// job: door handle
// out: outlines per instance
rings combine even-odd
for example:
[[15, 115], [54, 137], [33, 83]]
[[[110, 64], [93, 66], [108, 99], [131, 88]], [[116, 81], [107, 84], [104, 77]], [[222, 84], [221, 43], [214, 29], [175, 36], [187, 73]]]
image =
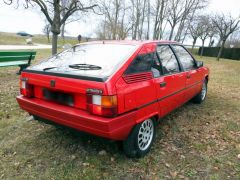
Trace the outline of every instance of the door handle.
[[160, 85], [160, 87], [164, 87], [168, 84], [165, 82], [161, 82]]

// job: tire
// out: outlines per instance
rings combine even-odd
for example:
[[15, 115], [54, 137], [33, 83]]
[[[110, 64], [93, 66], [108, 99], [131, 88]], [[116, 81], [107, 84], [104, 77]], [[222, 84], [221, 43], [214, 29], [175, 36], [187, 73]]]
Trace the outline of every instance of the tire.
[[39, 117], [35, 115], [32, 115], [34, 120], [39, 120]]
[[156, 131], [156, 122], [154, 119], [150, 118], [151, 119], [147, 119], [141, 123], [137, 124], [132, 130], [128, 137], [124, 142], [123, 140], [123, 150], [127, 157], [133, 158], [137, 157], [137, 158], [145, 156], [150, 150], [153, 143], [155, 139]]
[[204, 82], [202, 85], [202, 87], [200, 93], [195, 96], [192, 100], [193, 102], [197, 104], [201, 104], [206, 98], [207, 92], [207, 82], [205, 79]]

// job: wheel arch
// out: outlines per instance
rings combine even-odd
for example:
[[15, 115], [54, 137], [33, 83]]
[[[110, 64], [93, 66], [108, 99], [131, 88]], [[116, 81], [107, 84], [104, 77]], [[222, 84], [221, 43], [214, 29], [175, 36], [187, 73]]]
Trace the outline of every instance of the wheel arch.
[[208, 84], [209, 79], [209, 75], [205, 75], [204, 81], [205, 80], [206, 80]]
[[141, 123], [142, 122], [147, 119], [151, 119], [149, 118], [153, 119], [152, 118], [157, 122], [158, 122], [160, 117], [158, 112], [154, 112], [156, 113], [152, 113], [143, 117], [142, 118], [137, 120], [136, 123], [137, 124]]

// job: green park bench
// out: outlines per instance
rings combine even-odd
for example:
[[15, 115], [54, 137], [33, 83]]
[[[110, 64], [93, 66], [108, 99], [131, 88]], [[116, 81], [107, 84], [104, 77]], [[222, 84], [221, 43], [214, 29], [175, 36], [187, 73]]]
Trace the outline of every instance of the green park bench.
[[19, 66], [20, 68], [19, 73], [20, 75], [21, 71], [29, 66], [30, 66], [32, 59], [33, 61], [36, 55], [36, 51], [0, 51], [0, 67], [15, 66]]

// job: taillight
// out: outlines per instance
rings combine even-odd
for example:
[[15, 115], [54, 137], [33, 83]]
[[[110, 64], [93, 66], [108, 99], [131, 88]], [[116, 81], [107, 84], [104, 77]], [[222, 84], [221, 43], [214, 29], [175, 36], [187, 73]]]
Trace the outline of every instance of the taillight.
[[87, 94], [87, 108], [90, 113], [102, 116], [109, 117], [113, 117], [117, 115], [117, 98], [114, 94], [114, 96], [107, 96], [91, 94]]
[[26, 78], [21, 78], [20, 81], [20, 92], [22, 95], [30, 98], [34, 96], [34, 94], [33, 85], [32, 85], [28, 83], [28, 79]]

